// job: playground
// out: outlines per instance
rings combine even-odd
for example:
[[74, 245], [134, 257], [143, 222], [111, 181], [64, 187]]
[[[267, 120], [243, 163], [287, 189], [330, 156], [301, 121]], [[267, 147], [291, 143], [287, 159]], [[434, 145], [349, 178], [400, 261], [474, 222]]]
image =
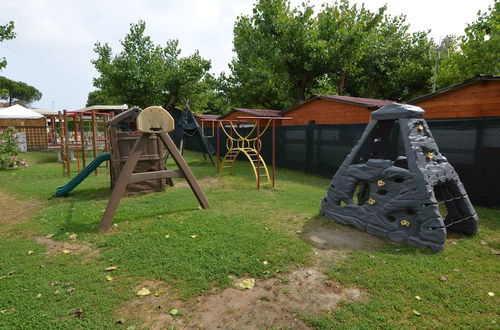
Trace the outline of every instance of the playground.
[[[184, 156], [212, 207], [202, 210], [184, 178], [173, 178], [174, 186], [159, 192], [122, 198], [109, 233], [99, 234], [97, 230], [110, 194], [110, 180], [104, 168], [98, 176], [90, 175], [66, 198], [54, 198], [55, 188], [69, 182], [63, 175], [55, 153], [27, 153], [26, 158], [31, 167], [19, 171], [0, 171], [2, 213], [0, 229], [2, 257], [0, 265], [1, 328], [169, 328], [209, 328], [219, 326], [229, 328], [331, 328], [378, 327], [411, 328], [468, 327], [495, 328], [497, 321], [499, 233], [500, 210], [476, 207], [482, 228], [474, 237], [449, 234], [444, 252], [434, 254], [427, 250], [393, 242], [326, 219], [319, 215], [319, 205], [331, 180], [277, 168], [276, 186], [255, 189], [255, 179], [249, 161], [236, 161], [232, 175], [217, 176], [214, 167], [199, 153], [185, 151]], [[167, 168], [175, 168], [174, 160], [169, 158]]]

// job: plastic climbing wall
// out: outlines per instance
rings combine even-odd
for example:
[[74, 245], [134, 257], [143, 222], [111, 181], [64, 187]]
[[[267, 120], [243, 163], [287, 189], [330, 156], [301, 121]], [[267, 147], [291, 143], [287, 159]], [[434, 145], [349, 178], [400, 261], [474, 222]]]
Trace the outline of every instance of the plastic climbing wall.
[[[361, 138], [336, 173], [321, 206], [321, 214], [343, 224], [349, 224], [373, 234], [387, 237], [392, 240], [418, 246], [430, 247], [435, 253], [443, 250], [448, 230], [474, 236], [478, 229], [478, 218], [461, 181], [452, 166], [441, 153], [424, 119], [425, 110], [415, 106], [394, 103], [385, 106], [372, 113], [372, 118]], [[395, 142], [394, 132], [398, 132], [403, 142], [405, 152], [393, 159], [388, 159]]]

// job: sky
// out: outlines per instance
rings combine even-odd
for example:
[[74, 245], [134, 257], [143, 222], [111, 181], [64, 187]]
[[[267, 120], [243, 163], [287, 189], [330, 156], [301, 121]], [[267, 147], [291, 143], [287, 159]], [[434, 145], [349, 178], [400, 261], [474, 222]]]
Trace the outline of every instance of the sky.
[[[93, 50], [95, 42], [107, 42], [116, 54], [121, 50], [119, 41], [129, 32], [129, 24], [141, 20], [146, 21], [146, 32], [156, 44], [163, 44], [170, 39], [178, 39], [183, 55], [188, 55], [198, 49], [204, 58], [212, 60], [212, 73], [217, 75], [223, 71], [228, 72], [228, 64], [234, 55], [232, 51], [232, 29], [237, 16], [251, 14], [254, 0], [82, 0], [1, 0], [0, 25], [14, 20], [17, 38], [0, 43], [0, 57], [6, 57], [7, 65], [0, 74], [11, 79], [25, 82], [39, 89], [43, 95], [41, 100], [32, 104], [33, 107], [59, 110], [63, 109], [74, 110], [84, 108], [88, 93], [93, 90], [92, 79], [98, 75], [90, 61], [96, 57]], [[351, 0], [350, 3], [364, 3], [367, 8], [374, 11], [387, 3], [387, 13], [394, 15], [405, 14], [412, 31], [432, 30], [430, 34], [436, 41], [449, 34], [461, 35], [467, 23], [474, 22], [479, 10], [485, 11], [495, 0], [367, 0], [361, 1]], [[318, 10], [322, 3], [333, 3], [325, 0], [310, 0]], [[291, 0], [292, 7], [299, 5], [304, 0]]]

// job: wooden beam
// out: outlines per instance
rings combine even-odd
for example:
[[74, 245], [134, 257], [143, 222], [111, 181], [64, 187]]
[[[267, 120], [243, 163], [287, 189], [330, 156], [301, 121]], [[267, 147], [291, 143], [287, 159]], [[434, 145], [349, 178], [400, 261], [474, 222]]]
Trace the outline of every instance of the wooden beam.
[[165, 145], [179, 168], [184, 174], [186, 179], [192, 190], [199, 202], [201, 206], [205, 209], [210, 207], [210, 205], [197, 181], [192, 172], [172, 140], [169, 135], [165, 133], [160, 133], [162, 134], [158, 134], [159, 137]]
[[125, 164], [117, 180], [115, 185], [100, 223], [99, 230], [101, 232], [107, 231], [110, 227], [120, 201], [125, 191], [131, 176], [136, 166], [145, 145], [149, 138], [150, 134], [144, 133], [139, 136], [132, 149], [128, 160]]
[[181, 178], [185, 177], [182, 171], [178, 169], [176, 170], [168, 170], [156, 171], [137, 173], [133, 173], [128, 183], [131, 184], [139, 182], [142, 182], [150, 180], [168, 178]]

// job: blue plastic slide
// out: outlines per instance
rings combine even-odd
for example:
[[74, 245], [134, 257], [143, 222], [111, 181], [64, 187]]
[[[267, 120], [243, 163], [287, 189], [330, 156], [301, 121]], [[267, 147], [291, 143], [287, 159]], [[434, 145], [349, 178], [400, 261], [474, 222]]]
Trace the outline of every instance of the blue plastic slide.
[[104, 161], [110, 161], [111, 157], [110, 153], [103, 153], [99, 155], [87, 166], [78, 174], [66, 184], [57, 188], [55, 195], [57, 197], [66, 196], [77, 186]]

